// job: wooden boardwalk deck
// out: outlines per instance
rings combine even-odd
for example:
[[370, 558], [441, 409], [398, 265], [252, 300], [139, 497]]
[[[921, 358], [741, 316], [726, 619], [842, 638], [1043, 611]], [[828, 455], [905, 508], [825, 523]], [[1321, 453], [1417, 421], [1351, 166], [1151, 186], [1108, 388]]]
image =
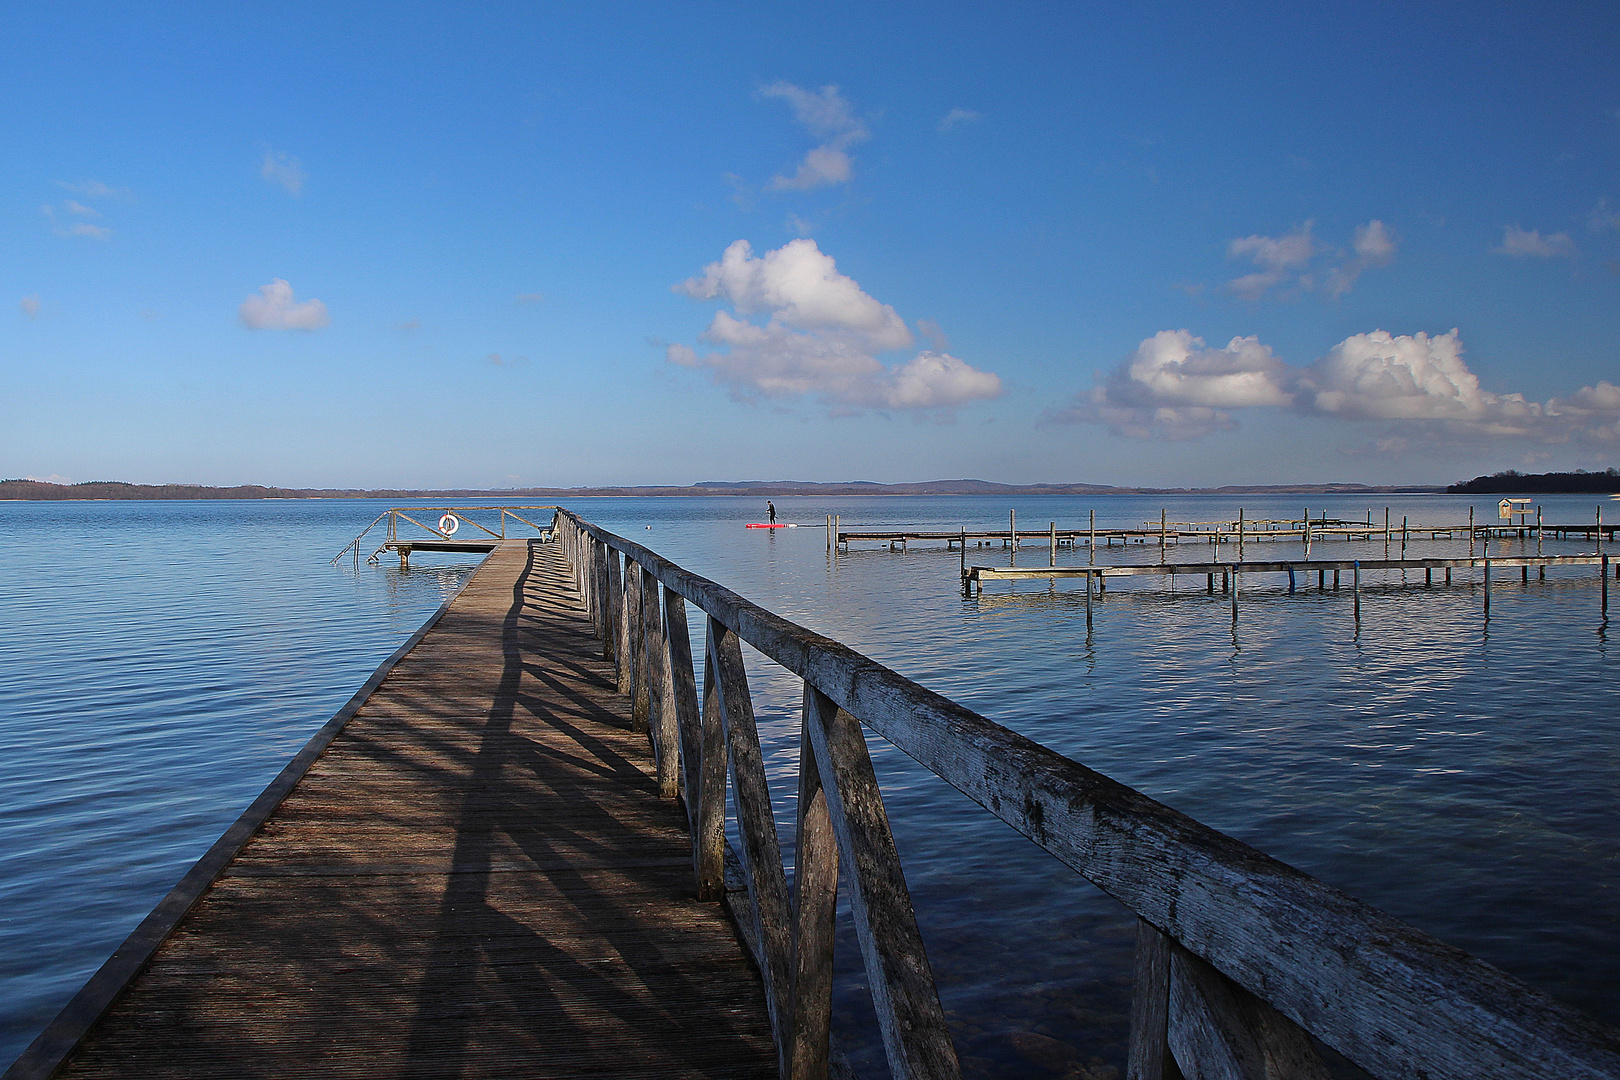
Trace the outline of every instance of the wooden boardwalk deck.
[[436, 625], [396, 666], [172, 934], [59, 1075], [71, 1077], [774, 1077], [776, 1062], [760, 979], [720, 905], [695, 901], [687, 826], [678, 804], [658, 797], [645, 736], [630, 732], [629, 702], [617, 692], [558, 546], [510, 540], [494, 551]]

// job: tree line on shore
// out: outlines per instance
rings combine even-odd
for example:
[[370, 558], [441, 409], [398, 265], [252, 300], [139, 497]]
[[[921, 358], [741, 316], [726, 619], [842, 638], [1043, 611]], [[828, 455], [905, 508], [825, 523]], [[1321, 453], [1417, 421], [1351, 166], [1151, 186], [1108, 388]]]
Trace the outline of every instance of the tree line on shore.
[[1447, 493], [1462, 494], [1607, 494], [1620, 493], [1620, 470], [1613, 467], [1601, 472], [1591, 472], [1584, 470], [1538, 474], [1525, 474], [1515, 470], [1508, 470], [1452, 484], [1445, 489]]

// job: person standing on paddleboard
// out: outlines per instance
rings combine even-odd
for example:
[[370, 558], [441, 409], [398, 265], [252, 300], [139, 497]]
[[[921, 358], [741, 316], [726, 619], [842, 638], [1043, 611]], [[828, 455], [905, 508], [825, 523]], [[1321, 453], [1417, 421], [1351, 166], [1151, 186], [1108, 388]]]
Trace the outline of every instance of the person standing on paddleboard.
[[776, 517], [776, 511], [772, 502], [768, 501], [767, 505], [768, 515], [768, 522], [774, 525]]

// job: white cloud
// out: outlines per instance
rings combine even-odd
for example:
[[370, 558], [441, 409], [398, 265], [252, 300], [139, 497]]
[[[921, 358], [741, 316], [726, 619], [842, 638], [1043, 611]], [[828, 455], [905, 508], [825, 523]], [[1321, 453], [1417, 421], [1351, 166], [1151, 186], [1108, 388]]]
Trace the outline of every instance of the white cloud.
[[1296, 271], [1309, 264], [1318, 249], [1311, 235], [1313, 222], [1307, 221], [1292, 232], [1280, 237], [1255, 235], [1230, 241], [1227, 254], [1229, 259], [1248, 258], [1259, 271], [1227, 281], [1226, 290], [1244, 299], [1257, 300]]
[[949, 348], [949, 340], [944, 331], [936, 321], [924, 318], [916, 321], [917, 330], [936, 350], [943, 351]]
[[[100, 240], [109, 240], [112, 231], [105, 227], [85, 222], [73, 221], [64, 222], [60, 220], [54, 207], [48, 204], [41, 207], [42, 214], [51, 221], [53, 233], [63, 237], [83, 237]], [[72, 208], [80, 205], [68, 200], [64, 205], [70, 213], [75, 212]]]
[[868, 128], [854, 113], [850, 103], [840, 95], [836, 86], [824, 86], [818, 95], [789, 83], [780, 81], [762, 89], [763, 96], [785, 99], [792, 108], [798, 121], [824, 142], [808, 152], [792, 177], [777, 175], [767, 185], [768, 190], [807, 190], [815, 187], [847, 182], [853, 173], [848, 148], [871, 137]]
[[1432, 336], [1422, 333], [1400, 337], [1383, 331], [1354, 335], [1339, 344], [1300, 376], [1300, 403], [1318, 413], [1362, 420], [1447, 421], [1452, 430], [1495, 435], [1528, 435], [1536, 433], [1544, 408], [1518, 394], [1497, 395], [1484, 390], [1463, 359], [1458, 330]]
[[1584, 387], [1568, 398], [1554, 398], [1547, 403], [1547, 413], [1567, 425], [1578, 429], [1586, 441], [1600, 443], [1620, 443], [1620, 387], [1605, 381], [1599, 381], [1596, 386]]
[[1391, 229], [1380, 220], [1374, 219], [1354, 230], [1352, 245], [1354, 257], [1327, 270], [1321, 290], [1331, 298], [1336, 299], [1351, 289], [1366, 268], [1388, 265], [1393, 259], [1398, 248], [1397, 238]]
[[1050, 418], [1063, 422], [1105, 423], [1117, 434], [1142, 438], [1188, 439], [1235, 426], [1227, 409], [1251, 406], [1290, 406], [1293, 400], [1287, 366], [1254, 337], [1234, 338], [1222, 349], [1209, 349], [1203, 340], [1184, 330], [1162, 331], [1143, 342], [1105, 381]]
[[[969, 402], [1000, 396], [1001, 379], [942, 351], [923, 351], [899, 366], [886, 366], [876, 354], [912, 346], [914, 337], [894, 309], [867, 294], [809, 239], [799, 239], [756, 259], [747, 241], [736, 241], [700, 276], [675, 285], [672, 290], [698, 300], [720, 300], [733, 308], [717, 312], [701, 339], [717, 348], [703, 354], [684, 344], [669, 345], [665, 355], [672, 364], [707, 369], [740, 398], [816, 396], [834, 408], [945, 411]], [[767, 317], [762, 324], [748, 319], [759, 314]]]
[[525, 306], [529, 306], [543, 304], [546, 298], [543, 293], [535, 292], [517, 294], [515, 298], [515, 303]]
[[1576, 254], [1576, 248], [1569, 234], [1564, 232], [1555, 233], [1544, 236], [1537, 230], [1524, 230], [1515, 225], [1505, 226], [1502, 245], [1491, 249], [1493, 253], [1516, 257], [1536, 257], [1540, 258], [1569, 257]]
[[1600, 232], [1608, 230], [1620, 231], [1620, 214], [1609, 206], [1607, 199], [1600, 199], [1597, 205], [1588, 217], [1588, 225], [1592, 232]]
[[877, 388], [882, 407], [894, 409], [924, 409], [951, 408], [971, 401], [992, 399], [1002, 394], [1002, 383], [997, 375], [975, 369], [960, 359], [945, 353], [925, 350], [878, 382]]
[[1357, 256], [1365, 261], [1367, 265], [1385, 266], [1392, 260], [1397, 248], [1395, 238], [1389, 229], [1382, 221], [1375, 219], [1354, 230], [1353, 248]]
[[1557, 443], [1574, 437], [1597, 442], [1620, 441], [1620, 388], [1605, 382], [1541, 404], [1518, 393], [1500, 394], [1485, 390], [1463, 360], [1459, 332], [1441, 334], [1394, 335], [1382, 330], [1350, 336], [1308, 367], [1289, 367], [1255, 338], [1235, 338], [1223, 349], [1209, 349], [1187, 330], [1163, 331], [1148, 339], [1092, 389], [1077, 394], [1069, 406], [1048, 413], [1048, 419], [1062, 423], [1093, 423], [1109, 426], [1117, 436], [1186, 440], [1236, 426], [1229, 409], [1267, 407], [1299, 414], [1381, 424], [1396, 430], [1422, 429], [1430, 434], [1525, 438]]
[[22, 314], [30, 320], [36, 319], [42, 306], [38, 294], [31, 294], [22, 298], [18, 303], [18, 307]]
[[1293, 288], [1306, 292], [1317, 291], [1335, 300], [1352, 288], [1366, 268], [1389, 265], [1398, 250], [1398, 240], [1393, 230], [1380, 220], [1375, 219], [1353, 229], [1352, 253], [1321, 243], [1313, 236], [1314, 222], [1309, 220], [1283, 236], [1254, 235], [1230, 241], [1227, 252], [1229, 259], [1247, 258], [1257, 270], [1230, 280], [1223, 287], [1225, 291], [1244, 300], [1257, 301], [1277, 290]]
[[792, 177], [774, 176], [768, 186], [770, 190], [807, 190], [814, 187], [847, 182], [851, 176], [851, 159], [844, 149], [832, 146], [820, 146], [809, 151]]
[[317, 299], [295, 302], [293, 289], [285, 279], [276, 279], [270, 283], [260, 287], [258, 296], [250, 296], [239, 306], [239, 316], [243, 325], [251, 329], [304, 330], [312, 332], [329, 324], [329, 315], [323, 302]]
[[71, 199], [63, 201], [64, 208], [70, 213], [82, 216], [100, 216], [100, 212], [91, 207], [85, 205]]
[[131, 197], [131, 193], [128, 189], [112, 187], [99, 181], [87, 180], [78, 182], [56, 181], [57, 187], [87, 199], [127, 199]]
[[959, 125], [978, 121], [982, 118], [980, 112], [958, 108], [953, 108], [938, 122], [937, 129], [940, 134], [946, 134]]
[[287, 154], [270, 150], [266, 150], [260, 169], [260, 175], [267, 180], [280, 186], [290, 195], [297, 196], [301, 194], [307, 175], [298, 159]]
[[834, 260], [820, 251], [814, 240], [802, 237], [756, 259], [747, 240], [739, 240], [727, 247], [720, 261], [707, 265], [703, 277], [694, 277], [673, 287], [674, 291], [698, 299], [718, 299], [729, 303], [743, 316], [769, 311], [773, 321], [801, 329], [835, 329], [859, 332], [874, 349], [902, 348], [912, 343], [911, 334], [893, 308], [869, 296], [850, 278], [838, 272]]

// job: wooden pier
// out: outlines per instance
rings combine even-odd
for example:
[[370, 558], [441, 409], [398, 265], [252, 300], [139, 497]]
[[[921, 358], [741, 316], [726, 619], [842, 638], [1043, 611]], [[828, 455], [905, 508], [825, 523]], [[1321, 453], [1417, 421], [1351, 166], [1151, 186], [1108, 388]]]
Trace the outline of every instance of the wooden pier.
[[1307, 545], [1328, 542], [1377, 542], [1404, 547], [1419, 540], [1465, 540], [1471, 545], [1497, 538], [1541, 539], [1575, 539], [1613, 542], [1620, 533], [1620, 523], [1603, 523], [1600, 510], [1591, 523], [1543, 524], [1538, 513], [1535, 521], [1474, 522], [1448, 524], [1416, 523], [1386, 515], [1382, 522], [1322, 518], [1275, 520], [1246, 520], [1242, 515], [1231, 521], [1173, 522], [1164, 514], [1158, 523], [1145, 522], [1142, 527], [1096, 526], [1094, 513], [1087, 527], [1059, 526], [1054, 520], [1044, 529], [1018, 529], [1016, 513], [1009, 513], [1009, 529], [912, 530], [908, 529], [844, 530], [835, 517], [827, 518], [828, 547], [849, 551], [855, 541], [885, 544], [891, 550], [907, 550], [911, 542], [944, 542], [948, 548], [1046, 546], [1054, 551], [1063, 547], [1102, 547], [1157, 544], [1160, 548], [1187, 543], [1204, 543], [1216, 546], [1260, 542], [1293, 542]]
[[544, 1077], [549, 1076], [768, 1077], [777, 1069], [765, 1002], [751, 959], [721, 907], [695, 899], [685, 816], [660, 790], [646, 744], [587, 619], [562, 552], [556, 544], [506, 540], [489, 556], [458, 596], [334, 719], [9, 1071], [5, 1077]]
[[[365, 539], [379, 524], [384, 524], [384, 539], [365, 559], [370, 564], [376, 564], [384, 551], [392, 552], [399, 557], [401, 570], [408, 569], [412, 551], [444, 553], [488, 553], [504, 540], [522, 538], [522, 526], [541, 540], [550, 540], [551, 523], [539, 524], [517, 511], [532, 515], [536, 511], [556, 511], [556, 506], [496, 506], [489, 507], [392, 507], [379, 514], [361, 533], [329, 561], [334, 565], [346, 555], [352, 554], [358, 567]], [[469, 527], [469, 534], [458, 540], [454, 537], [464, 525]], [[498, 515], [494, 529], [478, 519], [491, 520], [492, 515]], [[418, 518], [432, 520], [438, 515], [436, 524], [427, 524]], [[514, 530], [514, 536], [508, 536], [509, 520]], [[414, 530], [402, 530], [402, 525], [414, 526]]]
[[[890, 1071], [897, 1080], [958, 1080], [961, 1070], [868, 751], [866, 730], [882, 737], [1138, 916], [1127, 1080], [1328, 1080], [1316, 1039], [1382, 1080], [1617, 1080], [1620, 1033], [1356, 899], [931, 691], [564, 509], [554, 521], [555, 543], [501, 543], [456, 600], [400, 650], [313, 740], [7, 1073], [6, 1077], [661, 1076], [819, 1080], [845, 1073], [832, 1041], [833, 946], [840, 894], [846, 897]], [[743, 643], [803, 681], [792, 867], [785, 865], [742, 650]], [[702, 659], [693, 656], [689, 604], [703, 620]]]
[[[1332, 572], [1336, 588], [1341, 572], [1399, 570], [1424, 571], [1429, 582], [1434, 570], [1442, 570], [1448, 583], [1453, 570], [1519, 569], [1527, 581], [1529, 568], [1537, 568], [1542, 577], [1546, 568], [1565, 566], [1608, 566], [1612, 560], [1603, 555], [1574, 555], [1532, 556], [1477, 558], [1343, 559], [1212, 561], [1072, 566], [970, 566], [963, 570], [963, 585], [981, 586], [984, 581], [1025, 579], [1086, 578], [1098, 579], [1135, 576], [1184, 577], [1202, 575], [1207, 579], [1260, 573], [1298, 575], [1318, 574], [1319, 584]], [[1616, 562], [1617, 580], [1620, 580], [1620, 562]]]

